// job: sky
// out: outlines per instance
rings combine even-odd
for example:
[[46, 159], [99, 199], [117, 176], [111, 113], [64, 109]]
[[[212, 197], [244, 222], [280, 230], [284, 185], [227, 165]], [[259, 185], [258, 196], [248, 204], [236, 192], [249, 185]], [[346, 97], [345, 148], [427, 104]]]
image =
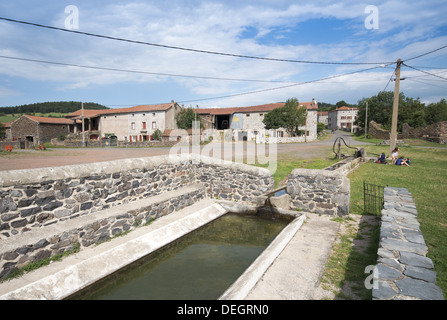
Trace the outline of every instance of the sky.
[[[411, 1], [373, 1], [364, 3], [355, 1], [238, 0], [146, 1], [17, 0], [0, 2], [0, 60], [0, 107], [50, 101], [71, 101], [94, 102], [113, 108], [169, 102], [173, 100], [183, 105], [204, 108], [250, 106], [284, 101], [293, 97], [303, 102], [315, 100], [334, 104], [341, 100], [355, 105], [362, 98], [394, 90], [393, 74], [398, 58], [403, 60], [400, 89], [407, 97], [418, 98], [425, 103], [437, 102], [447, 97], [447, 2], [443, 0]], [[6, 19], [58, 28], [54, 29], [5, 20]], [[79, 32], [92, 34], [106, 37], [90, 36]]]

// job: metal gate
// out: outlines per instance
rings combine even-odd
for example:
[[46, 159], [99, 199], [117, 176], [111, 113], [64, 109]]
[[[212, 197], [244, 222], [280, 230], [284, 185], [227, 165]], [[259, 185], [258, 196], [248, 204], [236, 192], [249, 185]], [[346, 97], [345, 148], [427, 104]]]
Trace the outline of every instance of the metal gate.
[[383, 193], [385, 186], [376, 185], [367, 183], [363, 180], [364, 192], [364, 213], [380, 215], [383, 207]]

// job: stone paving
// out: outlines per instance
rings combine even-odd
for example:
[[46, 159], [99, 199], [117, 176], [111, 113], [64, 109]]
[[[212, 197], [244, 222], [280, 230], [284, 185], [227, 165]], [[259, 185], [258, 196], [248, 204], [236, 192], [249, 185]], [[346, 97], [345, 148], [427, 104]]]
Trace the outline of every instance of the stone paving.
[[407, 189], [386, 187], [384, 191], [384, 202], [382, 213], [380, 232], [380, 239], [373, 291], [373, 300], [444, 300], [442, 291], [436, 284], [436, 274], [432, 260], [425, 256], [428, 250], [423, 237], [417, 217], [418, 213], [411, 194]]

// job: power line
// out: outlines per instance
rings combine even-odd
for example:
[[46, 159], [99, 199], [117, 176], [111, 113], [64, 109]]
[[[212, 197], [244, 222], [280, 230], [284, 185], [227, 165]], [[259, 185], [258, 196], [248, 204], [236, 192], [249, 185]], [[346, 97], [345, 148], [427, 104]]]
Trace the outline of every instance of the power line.
[[315, 80], [311, 80], [299, 83], [292, 84], [290, 85], [272, 88], [264, 89], [253, 91], [228, 95], [214, 97], [197, 99], [193, 100], [178, 101], [178, 103], [184, 103], [204, 101], [211, 100], [221, 99], [239, 96], [253, 94], [261, 93], [271, 91], [289, 88], [292, 87], [313, 83], [336, 78], [357, 73], [359, 73], [372, 70], [381, 67], [378, 66], [374, 67], [361, 70], [351, 72], [339, 75], [331, 76]]
[[92, 33], [66, 29], [57, 27], [39, 24], [2, 17], [0, 17], [0, 20], [2, 20], [22, 24], [38, 27], [78, 34], [83, 35], [131, 43], [165, 48], [170, 49], [180, 50], [200, 53], [234, 57], [241, 58], [263, 60], [269, 61], [297, 63], [314, 64], [339, 65], [382, 65], [391, 63], [389, 62], [339, 62], [317, 61], [300, 60], [284, 59], [253, 56], [211, 51], [167, 45], [127, 39], [103, 35]]
[[445, 80], [447, 80], [447, 78], [442, 77], [432, 73], [430, 73], [426, 71], [418, 69], [414, 67], [412, 67], [404, 63], [402, 64], [405, 65], [407, 67], [423, 73], [439, 78]]
[[444, 89], [447, 89], [447, 87], [438, 85], [436, 84], [430, 83], [424, 82], [426, 81], [416, 80], [412, 78], [408, 78], [407, 76], [406, 80], [414, 81], [420, 83], [427, 85], [433, 86]]
[[201, 76], [178, 74], [164, 73], [143, 71], [123, 69], [112, 68], [95, 66], [90, 66], [51, 61], [33, 59], [27, 58], [23, 58], [8, 56], [0, 55], [0, 58], [31, 62], [48, 64], [72, 67], [91, 69], [100, 70], [131, 73], [164, 76], [174, 77], [195, 78], [199, 79], [216, 80], [235, 81], [252, 82], [275, 83], [290, 83], [290, 81], [270, 80], [244, 79], [238, 78], [227, 78], [219, 77]]
[[388, 87], [389, 83], [391, 82], [394, 75], [396, 71], [394, 70], [387, 84], [383, 90], [381, 91], [384, 92], [385, 92], [387, 87]]
[[447, 45], [443, 46], [439, 48], [435, 49], [425, 53], [408, 59], [405, 59], [404, 62], [407, 61], [416, 59], [427, 55], [432, 53], [436, 52], [445, 48], [447, 48]]
[[[143, 74], [158, 75], [178, 77], [199, 78], [217, 80], [240, 81], [267, 82], [282, 82], [291, 83], [285, 81], [263, 80], [234, 79], [230, 78], [223, 78], [200, 76], [182, 75], [178, 74], [158, 73], [142, 71], [120, 69], [90, 66], [49, 61], [25, 58], [22, 58], [0, 55], [0, 58], [31, 62], [65, 66], [74, 67], [85, 68], [99, 70], [134, 73]], [[264, 89], [253, 91], [222, 96], [192, 100], [178, 101], [180, 103], [196, 102], [201, 101], [220, 99], [231, 97], [265, 92], [283, 89], [296, 86], [328, 80], [344, 76], [367, 71], [379, 68], [383, 68], [383, 65], [369, 68], [339, 75], [331, 76], [319, 79], [296, 83], [295, 82], [288, 85], [279, 87]], [[387, 67], [389, 64], [384, 67]]]

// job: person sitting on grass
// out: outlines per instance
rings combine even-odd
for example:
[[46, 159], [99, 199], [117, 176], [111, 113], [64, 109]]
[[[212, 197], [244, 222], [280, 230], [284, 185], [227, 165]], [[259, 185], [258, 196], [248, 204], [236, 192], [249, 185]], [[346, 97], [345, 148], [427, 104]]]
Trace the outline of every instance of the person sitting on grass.
[[399, 152], [398, 147], [395, 147], [392, 152], [391, 155], [392, 164], [396, 164], [395, 163], [398, 158], [398, 156]]
[[410, 163], [409, 165], [410, 160], [408, 159], [403, 159], [403, 157], [399, 157], [401, 158], [396, 159], [395, 165], [410, 166]]
[[385, 153], [382, 153], [380, 157], [377, 159], [376, 163], [382, 164], [386, 164], [387, 163], [386, 158], [386, 157]]

